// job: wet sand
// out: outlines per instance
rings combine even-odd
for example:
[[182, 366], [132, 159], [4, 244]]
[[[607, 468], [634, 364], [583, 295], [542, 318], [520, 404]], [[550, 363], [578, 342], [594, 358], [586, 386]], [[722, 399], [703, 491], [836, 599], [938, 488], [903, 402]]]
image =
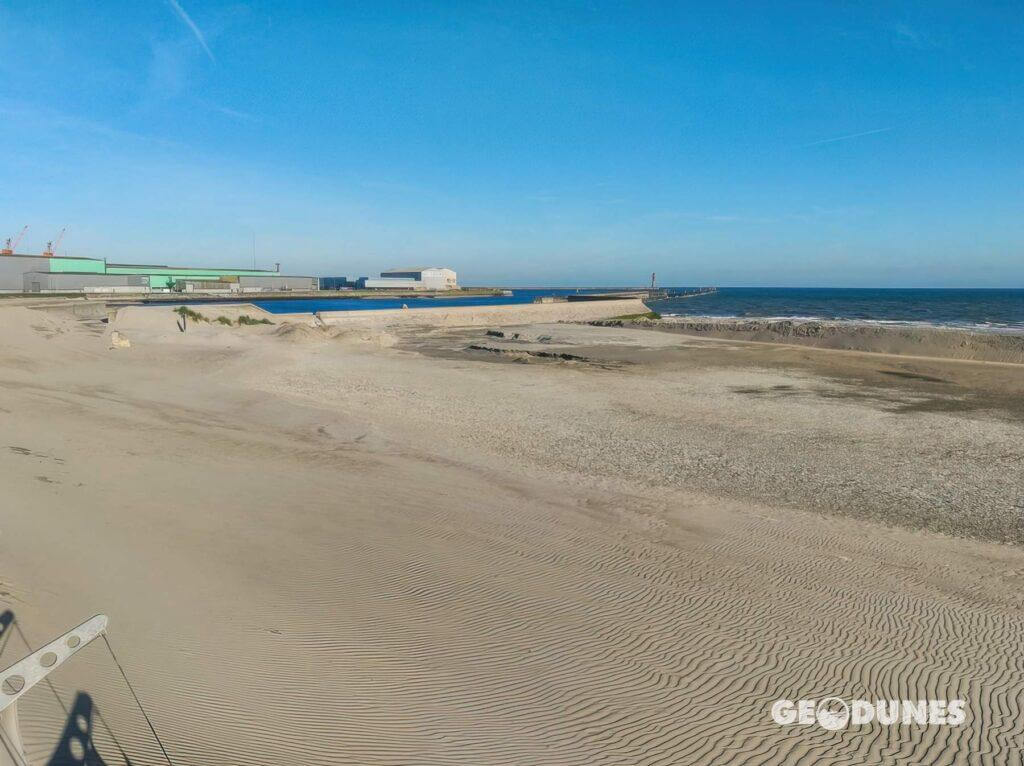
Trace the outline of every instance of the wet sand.
[[[197, 326], [184, 335], [164, 321], [116, 324], [132, 348], [109, 349], [109, 326], [16, 307], [2, 310], [0, 342], [0, 478], [10, 501], [0, 518], [0, 599], [36, 644], [99, 610], [111, 616], [111, 638], [177, 764], [365, 764], [1006, 763], [1021, 753], [1024, 630], [1024, 461], [1019, 367], [737, 343], [635, 329], [561, 325], [458, 329], [337, 330]], [[775, 725], [767, 712], [773, 699], [826, 697], [965, 698], [969, 715], [963, 727], [866, 727], [837, 732]], [[64, 704], [86, 691], [96, 707], [95, 741], [107, 763], [121, 763], [110, 731], [135, 763], [160, 762], [144, 724], [100, 648], [93, 645], [54, 677]], [[47, 689], [26, 697], [21, 719], [35, 761], [45, 763], [66, 717]], [[12, 634], [0, 658], [13, 662], [23, 649]]]

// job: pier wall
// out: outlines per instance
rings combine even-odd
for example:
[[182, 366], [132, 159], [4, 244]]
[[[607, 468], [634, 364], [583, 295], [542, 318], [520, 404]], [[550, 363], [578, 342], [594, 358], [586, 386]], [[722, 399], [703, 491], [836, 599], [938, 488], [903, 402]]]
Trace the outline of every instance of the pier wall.
[[413, 309], [397, 309], [320, 312], [318, 316], [325, 324], [352, 327], [381, 328], [395, 326], [442, 326], [446, 327], [521, 324], [566, 321], [592, 321], [625, 315], [646, 313], [650, 309], [638, 298], [611, 300], [482, 306], [437, 307]]

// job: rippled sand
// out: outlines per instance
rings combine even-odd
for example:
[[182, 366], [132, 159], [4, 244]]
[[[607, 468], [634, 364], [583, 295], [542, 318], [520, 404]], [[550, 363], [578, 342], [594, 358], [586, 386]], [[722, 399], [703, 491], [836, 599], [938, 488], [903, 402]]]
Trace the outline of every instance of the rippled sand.
[[[109, 350], [106, 326], [18, 308], [0, 308], [0, 475], [8, 501], [0, 518], [0, 600], [35, 644], [98, 611], [110, 614], [112, 642], [178, 764], [390, 764], [1007, 763], [1019, 759], [1024, 735], [1024, 552], [1006, 541], [1020, 540], [1024, 495], [1019, 368], [871, 357], [713, 341], [632, 329], [553, 325], [506, 328], [504, 337], [475, 330], [322, 333], [209, 327], [118, 326], [133, 346]], [[94, 739], [106, 763], [137, 763], [158, 763], [160, 758], [108, 659], [93, 645], [55, 676], [56, 695], [69, 707], [78, 691], [90, 695]], [[969, 716], [962, 727], [869, 726], [837, 732], [772, 723], [768, 707], [776, 698], [964, 698]], [[25, 698], [21, 720], [34, 759], [46, 763], [67, 717], [50, 689]], [[8, 631], [1, 658], [13, 662], [25, 647]]]

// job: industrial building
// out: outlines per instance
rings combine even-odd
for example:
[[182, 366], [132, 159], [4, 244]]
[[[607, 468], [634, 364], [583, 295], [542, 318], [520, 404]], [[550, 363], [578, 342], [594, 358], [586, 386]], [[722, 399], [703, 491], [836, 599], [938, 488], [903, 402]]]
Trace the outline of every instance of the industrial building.
[[359, 279], [359, 287], [366, 289], [442, 290], [453, 290], [458, 288], [456, 271], [443, 267], [409, 267], [389, 270], [381, 272], [379, 279], [363, 278]]
[[[55, 243], [50, 241], [41, 255], [14, 253], [26, 227], [0, 250], [0, 292], [33, 293], [143, 293], [158, 292], [207, 293], [248, 293], [268, 291], [315, 291], [321, 289], [349, 289], [354, 288], [411, 291], [438, 291], [458, 289], [456, 271], [443, 267], [409, 267], [381, 271], [379, 278], [360, 277], [357, 281], [342, 277], [285, 276], [280, 273], [279, 263], [274, 270], [254, 269], [224, 269], [144, 264], [109, 263], [101, 259], [54, 255]], [[61, 242], [63, 230], [55, 242]]]
[[319, 282], [319, 290], [350, 290], [356, 288], [358, 280], [351, 280], [347, 277], [341, 276], [336, 276], [332, 277], [320, 277]]
[[31, 292], [138, 293], [178, 291], [183, 292], [237, 292], [241, 293], [296, 290], [307, 291], [318, 289], [318, 278], [280, 275], [279, 270], [243, 269], [218, 269], [136, 264], [117, 264], [98, 259], [39, 255], [2, 254], [0, 258], [0, 292]]

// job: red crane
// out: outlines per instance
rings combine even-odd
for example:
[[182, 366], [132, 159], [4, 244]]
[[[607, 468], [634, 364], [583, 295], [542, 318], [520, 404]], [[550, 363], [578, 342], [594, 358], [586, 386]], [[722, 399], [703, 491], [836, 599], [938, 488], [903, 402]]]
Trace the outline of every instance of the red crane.
[[12, 255], [17, 247], [28, 228], [26, 224], [19, 233], [13, 238], [7, 238], [4, 249], [0, 250], [0, 255]]
[[60, 245], [66, 231], [66, 226], [60, 232], [56, 240], [48, 242], [46, 250], [41, 254], [46, 257], [54, 257], [54, 249]]

